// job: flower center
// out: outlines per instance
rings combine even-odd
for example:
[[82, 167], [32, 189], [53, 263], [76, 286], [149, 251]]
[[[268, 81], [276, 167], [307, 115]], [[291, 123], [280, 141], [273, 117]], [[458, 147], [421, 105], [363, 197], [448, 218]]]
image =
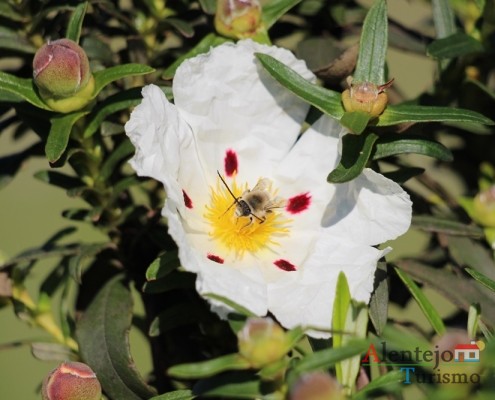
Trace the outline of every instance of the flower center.
[[260, 179], [254, 188], [248, 189], [248, 184], [238, 185], [234, 179], [230, 188], [226, 187], [227, 183], [218, 178], [216, 187], [211, 187], [210, 202], [206, 207], [205, 217], [211, 227], [209, 234], [213, 239], [230, 252], [234, 252], [237, 257], [242, 257], [246, 251], [253, 254], [265, 249], [269, 249], [274, 246], [278, 246], [277, 237], [286, 236], [290, 233], [289, 224], [291, 220], [283, 215], [285, 201], [275, 196], [276, 192], [272, 190], [271, 183], [268, 179]]

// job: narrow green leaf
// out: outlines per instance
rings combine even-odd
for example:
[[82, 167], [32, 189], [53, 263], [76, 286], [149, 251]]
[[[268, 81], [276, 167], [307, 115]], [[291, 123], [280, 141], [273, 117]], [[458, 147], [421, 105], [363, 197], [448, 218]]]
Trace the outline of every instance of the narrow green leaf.
[[40, 360], [45, 361], [63, 361], [72, 360], [77, 361], [77, 355], [72, 352], [69, 348], [61, 344], [54, 343], [35, 342], [31, 344], [31, 351], [34, 357]]
[[146, 271], [146, 280], [151, 281], [163, 278], [176, 269], [180, 264], [178, 257], [178, 251], [170, 251], [160, 256], [152, 262]]
[[495, 281], [490, 279], [483, 274], [471, 268], [466, 268], [465, 270], [475, 279], [489, 289], [494, 292], [495, 292]]
[[384, 112], [379, 118], [377, 126], [387, 126], [411, 122], [444, 122], [457, 121], [491, 125], [495, 124], [492, 120], [474, 111], [458, 108], [411, 105], [389, 105]]
[[181, 33], [184, 37], [189, 38], [190, 38], [195, 35], [194, 34], [194, 29], [192, 25], [185, 21], [177, 18], [175, 18], [170, 17], [165, 19], [165, 23], [169, 24], [171, 26]]
[[376, 143], [373, 155], [373, 160], [384, 158], [401, 154], [419, 154], [431, 157], [443, 161], [449, 162], [453, 160], [453, 156], [450, 150], [441, 144], [435, 141], [420, 137], [403, 135], [395, 135], [391, 136], [381, 136]]
[[168, 67], [167, 67], [163, 73], [162, 78], [168, 80], [173, 78], [177, 69], [184, 60], [203, 54], [207, 53], [210, 49], [228, 41], [228, 39], [218, 36], [214, 33], [210, 33], [203, 38], [195, 47], [190, 50], [185, 54], [181, 56]]
[[37, 51], [36, 47], [17, 31], [4, 26], [0, 26], [0, 49], [10, 50], [16, 53], [22, 53], [32, 55]]
[[151, 323], [149, 329], [149, 337], [156, 337], [180, 326], [196, 324], [205, 319], [206, 314], [204, 309], [192, 304], [180, 303], [176, 303], [167, 308], [158, 315]]
[[128, 288], [122, 283], [122, 277], [118, 276], [108, 282], [98, 293], [79, 321], [76, 332], [82, 358], [95, 371], [104, 390], [110, 398], [122, 400], [137, 400], [148, 399], [156, 394], [153, 389], [146, 385], [136, 370], [129, 351], [128, 342], [128, 335], [131, 324], [133, 307], [132, 296]]
[[334, 366], [338, 362], [360, 354], [367, 350], [369, 346], [369, 340], [354, 340], [344, 347], [332, 348], [309, 354], [303, 358], [294, 363], [290, 379], [291, 381], [299, 376], [300, 374], [317, 370], [327, 369]]
[[38, 94], [32, 79], [19, 78], [13, 75], [0, 71], [0, 90], [3, 90], [12, 93], [17, 96], [37, 107], [46, 110], [50, 111], [50, 109], [44, 102]]
[[352, 398], [352, 400], [362, 400], [371, 399], [370, 394], [376, 391], [380, 392], [401, 389], [404, 381], [404, 371], [394, 370], [389, 372], [374, 379], [365, 386], [357, 393]]
[[369, 122], [372, 117], [368, 114], [363, 112], [345, 112], [340, 121], [342, 125], [348, 128], [352, 133], [357, 134], [361, 134], [366, 128]]
[[118, 164], [124, 162], [130, 155], [134, 153], [135, 148], [130, 141], [126, 139], [119, 144], [111, 153], [107, 158], [101, 167], [100, 172], [98, 179], [105, 181], [109, 179], [113, 172], [115, 172], [116, 168]]
[[276, 21], [284, 15], [292, 8], [296, 5], [302, 1], [300, 0], [272, 0], [263, 5], [262, 12], [262, 20], [267, 30], [276, 23]]
[[256, 56], [268, 72], [280, 83], [294, 94], [323, 112], [339, 120], [344, 115], [344, 110], [341, 101], [341, 94], [324, 88], [308, 81], [290, 68], [274, 58], [268, 55], [256, 52]]
[[487, 277], [495, 281], [495, 263], [491, 252], [483, 245], [478, 241], [466, 237], [458, 236], [449, 236], [446, 238], [448, 241], [448, 248], [451, 256], [458, 265], [472, 268], [487, 276]]
[[440, 316], [436, 310], [421, 290], [416, 284], [409, 276], [408, 274], [401, 270], [396, 267], [395, 270], [398, 275], [409, 290], [430, 323], [438, 335], [443, 335], [446, 330], [445, 326]]
[[450, 5], [449, 0], [432, 0], [433, 12], [433, 17], [436, 33], [436, 38], [439, 39], [444, 38], [453, 34], [456, 32], [455, 17], [454, 11]]
[[251, 367], [249, 362], [244, 358], [237, 354], [232, 354], [201, 362], [176, 365], [167, 370], [168, 375], [176, 378], [189, 379], [196, 379], [209, 377], [225, 371], [234, 370], [245, 370]]
[[228, 372], [209, 378], [200, 380], [197, 384], [194, 385], [193, 392], [202, 398], [209, 397], [231, 399], [258, 399], [275, 400], [267, 396], [263, 396], [262, 388], [263, 386], [258, 376], [254, 376], [252, 373], [244, 371], [236, 371], [232, 372]]
[[354, 75], [354, 79], [359, 82], [371, 82], [379, 85], [385, 83], [385, 62], [388, 43], [388, 32], [387, 5], [385, 0], [377, 0], [369, 11], [364, 22], [361, 35], [359, 53], [356, 69]]
[[[468, 316], [467, 329], [468, 337], [473, 338], [477, 337], [477, 335], [480, 319], [481, 314], [481, 310], [479, 306], [479, 304], [472, 304], [469, 309]], [[494, 281], [491, 282], [495, 283]]]
[[11, 182], [26, 160], [36, 155], [42, 155], [42, 151], [40, 154], [41, 142], [37, 141], [30, 146], [21, 151], [17, 152], [12, 152], [4, 156], [0, 157], [0, 190], [5, 186], [10, 182]]
[[88, 2], [84, 1], [77, 5], [72, 14], [67, 27], [66, 38], [71, 39], [78, 44], [81, 33], [83, 21], [87, 10]]
[[427, 53], [433, 57], [439, 59], [445, 59], [458, 57], [473, 53], [482, 52], [484, 49], [482, 44], [477, 40], [471, 36], [460, 32], [447, 37], [433, 41], [430, 45], [427, 46]]
[[87, 111], [78, 111], [67, 114], [58, 114], [51, 119], [51, 127], [45, 147], [45, 153], [48, 160], [52, 163], [58, 160], [62, 155], [66, 149], [68, 144], [73, 125], [81, 118], [89, 112]]
[[369, 312], [370, 319], [378, 335], [380, 335], [386, 324], [388, 316], [388, 308], [389, 296], [387, 267], [385, 262], [379, 262], [375, 273], [374, 288], [370, 301]]
[[199, 0], [201, 7], [205, 13], [211, 15], [215, 14], [216, 10], [217, 2], [216, 0]]
[[[340, 272], [338, 276], [338, 279], [336, 287], [335, 298], [333, 307], [332, 322], [332, 330], [334, 331], [333, 338], [333, 343], [334, 347], [338, 347], [342, 346], [343, 340], [343, 332], [345, 332], [347, 315], [350, 305], [351, 297], [348, 284], [347, 279], [344, 273]], [[337, 376], [339, 377], [338, 369], [337, 371]]]
[[196, 398], [196, 397], [191, 390], [187, 389], [182, 389], [184, 390], [178, 390], [171, 392], [165, 393], [151, 398], [148, 400], [192, 400]]
[[219, 301], [223, 303], [227, 306], [232, 309], [236, 312], [242, 315], [255, 317], [256, 315], [250, 311], [246, 308], [236, 303], [231, 300], [219, 295], [212, 293], [204, 293], [203, 296], [204, 297]]
[[463, 236], [477, 238], [483, 237], [483, 230], [475, 225], [469, 225], [456, 221], [428, 215], [417, 215], [412, 217], [412, 225], [414, 228], [429, 232], [442, 233], [457, 236]]
[[132, 88], [132, 89], [121, 91], [107, 98], [96, 106], [88, 117], [88, 121], [83, 132], [83, 137], [88, 138], [98, 131], [101, 125], [108, 116], [118, 111], [125, 110], [137, 105], [142, 101], [141, 88]]
[[133, 76], [143, 75], [151, 73], [155, 71], [154, 69], [148, 66], [139, 64], [131, 64], [133, 63], [111, 67], [101, 71], [97, 71], [93, 74], [95, 81], [95, 92], [93, 93], [93, 97], [97, 96], [103, 88], [112, 82], [126, 77]]
[[343, 137], [342, 142], [343, 149], [342, 153], [342, 157], [338, 165], [328, 176], [327, 180], [332, 183], [342, 183], [350, 181], [358, 176], [366, 166], [372, 152], [374, 144], [378, 140], [378, 135], [372, 133], [364, 135], [347, 135]]
[[0, 2], [0, 16], [4, 17], [5, 19], [20, 22], [27, 21], [27, 17], [22, 15], [14, 9], [12, 5], [7, 2]]
[[44, 182], [64, 189], [68, 189], [81, 186], [83, 184], [79, 178], [62, 173], [57, 171], [49, 170], [39, 171], [33, 175], [34, 177]]

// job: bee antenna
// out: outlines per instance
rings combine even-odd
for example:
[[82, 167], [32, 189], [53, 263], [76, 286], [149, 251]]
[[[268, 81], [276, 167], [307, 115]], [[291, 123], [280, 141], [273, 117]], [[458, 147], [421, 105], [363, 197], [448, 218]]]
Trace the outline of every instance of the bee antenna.
[[239, 203], [238, 199], [233, 193], [221, 175], [217, 169], [217, 173], [222, 182], [227, 189], [230, 194], [234, 200], [234, 203]]

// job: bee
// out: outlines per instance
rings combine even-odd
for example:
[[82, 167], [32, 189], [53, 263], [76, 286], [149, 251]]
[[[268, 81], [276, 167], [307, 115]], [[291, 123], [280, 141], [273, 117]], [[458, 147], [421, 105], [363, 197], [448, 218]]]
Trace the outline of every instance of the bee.
[[219, 177], [234, 200], [232, 204], [228, 208], [221, 216], [225, 215], [235, 204], [236, 207], [235, 212], [236, 218], [245, 217], [249, 217], [249, 222], [241, 229], [243, 229], [251, 225], [257, 219], [260, 225], [266, 221], [266, 214], [272, 213], [274, 209], [284, 207], [285, 201], [279, 197], [272, 199], [267, 189], [268, 189], [270, 182], [267, 178], [260, 178], [252, 190], [248, 189], [244, 191], [240, 197], [236, 197], [231, 190], [219, 172], [217, 171]]

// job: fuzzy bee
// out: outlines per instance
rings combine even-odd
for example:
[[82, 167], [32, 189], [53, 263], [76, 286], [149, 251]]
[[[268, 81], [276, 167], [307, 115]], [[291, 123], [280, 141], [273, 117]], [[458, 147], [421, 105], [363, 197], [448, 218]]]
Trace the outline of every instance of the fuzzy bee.
[[249, 221], [243, 228], [250, 226], [256, 219], [261, 224], [266, 221], [266, 214], [272, 213], [274, 209], [284, 207], [285, 201], [279, 197], [274, 198], [272, 199], [268, 190], [270, 182], [267, 178], [260, 178], [254, 188], [245, 190], [240, 197], [236, 197], [231, 190], [219, 172], [217, 171], [219, 177], [234, 200], [222, 216], [226, 214], [234, 205], [236, 206], [235, 213], [236, 217], [248, 217]]

